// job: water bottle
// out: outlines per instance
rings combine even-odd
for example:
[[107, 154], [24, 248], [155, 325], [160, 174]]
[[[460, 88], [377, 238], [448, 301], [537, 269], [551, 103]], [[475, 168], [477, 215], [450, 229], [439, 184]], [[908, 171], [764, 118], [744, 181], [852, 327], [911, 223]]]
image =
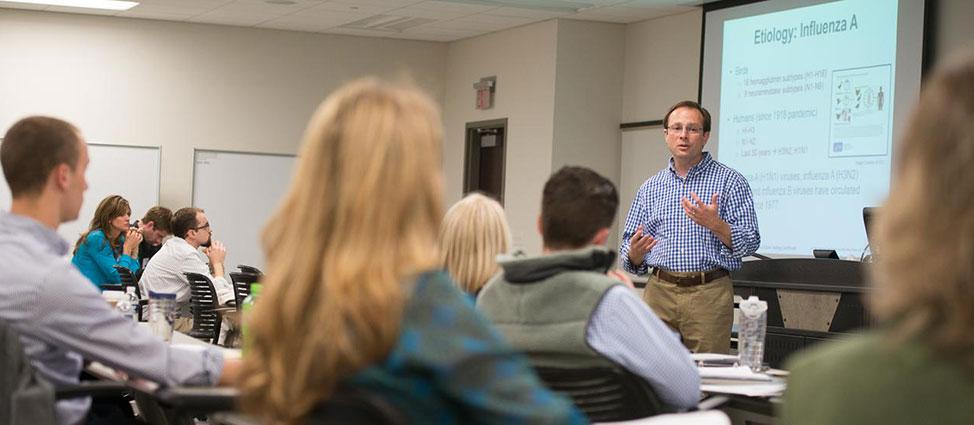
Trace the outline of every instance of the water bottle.
[[172, 293], [160, 293], [149, 291], [149, 319], [150, 327], [154, 335], [158, 336], [168, 343], [172, 339], [173, 325], [175, 320], [176, 308], [176, 294]]
[[241, 309], [242, 313], [241, 322], [241, 331], [244, 342], [245, 348], [250, 337], [248, 336], [247, 325], [250, 319], [251, 311], [262, 289], [262, 284], [255, 282], [250, 285], [250, 294], [243, 300]]
[[741, 319], [739, 334], [739, 356], [741, 365], [749, 366], [752, 371], [758, 372], [762, 370], [768, 306], [766, 301], [762, 301], [752, 295], [746, 300], [740, 303]]
[[138, 321], [138, 309], [139, 305], [138, 298], [135, 294], [135, 287], [127, 287], [124, 296], [120, 297], [116, 305], [116, 310], [120, 312], [124, 316], [134, 321]]

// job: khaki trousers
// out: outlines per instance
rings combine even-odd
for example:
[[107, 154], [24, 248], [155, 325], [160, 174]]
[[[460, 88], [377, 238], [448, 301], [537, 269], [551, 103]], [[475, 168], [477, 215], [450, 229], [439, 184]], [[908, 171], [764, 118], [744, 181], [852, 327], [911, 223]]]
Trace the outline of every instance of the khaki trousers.
[[733, 291], [732, 282], [729, 276], [716, 279], [706, 284], [694, 286], [681, 286], [660, 280], [652, 274], [643, 292], [643, 299], [665, 323], [680, 334], [684, 344], [693, 353], [729, 353], [731, 329], [733, 322]]

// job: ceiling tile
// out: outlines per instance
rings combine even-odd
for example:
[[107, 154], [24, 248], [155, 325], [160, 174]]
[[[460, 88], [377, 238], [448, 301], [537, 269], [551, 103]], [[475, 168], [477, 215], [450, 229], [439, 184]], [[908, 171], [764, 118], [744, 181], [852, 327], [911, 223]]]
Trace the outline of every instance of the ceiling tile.
[[486, 11], [499, 8], [498, 6], [488, 5], [479, 5], [436, 0], [429, 0], [415, 4], [414, 7], [459, 12], [470, 14], [486, 12]]
[[635, 20], [643, 20], [673, 14], [668, 8], [656, 6], [657, 7], [639, 7], [617, 6], [609, 6], [596, 9], [592, 9], [590, 12], [601, 15], [608, 15], [634, 19]]
[[96, 9], [90, 8], [73, 7], [51, 6], [44, 10], [51, 12], [58, 12], [65, 13], [84, 14], [91, 15], [112, 16], [117, 14], [121, 11], [115, 10]]
[[333, 11], [359, 13], [363, 13], [371, 15], [382, 14], [392, 10], [397, 9], [402, 6], [390, 5], [383, 5], [385, 6], [361, 3], [353, 0], [347, 1], [338, 1], [332, 0], [317, 5], [310, 9], [316, 12], [324, 12]]
[[44, 10], [51, 6], [48, 5], [41, 5], [20, 3], [16, 3], [6, 2], [0, 1], [0, 7], [5, 8], [15, 9], [34, 10]]
[[256, 25], [269, 20], [269, 17], [260, 15], [235, 14], [210, 12], [205, 14], [194, 16], [187, 21], [202, 23], [208, 23], [224, 25], [229, 25], [244, 26], [248, 27]]
[[536, 18], [501, 16], [494, 15], [490, 12], [468, 16], [467, 19], [475, 19], [480, 22], [505, 25], [509, 27], [514, 27], [541, 20], [542, 19]]
[[632, 18], [610, 15], [596, 13], [592, 11], [587, 10], [566, 18], [602, 22], [625, 23], [639, 21], [639, 18]]
[[329, 33], [351, 35], [359, 36], [374, 37], [381, 37], [385, 38], [389, 37], [394, 34], [390, 32], [369, 30], [355, 29], [346, 28], [342, 27], [336, 27], [326, 30], [326, 32]]
[[142, 9], [134, 8], [127, 11], [125, 11], [115, 16], [130, 18], [148, 19], [174, 21], [183, 21], [195, 16], [195, 14], [187, 13], [172, 13], [162, 10]]
[[183, 4], [177, 5], [161, 5], [157, 3], [151, 3], [147, 4], [142, 4], [119, 14], [119, 16], [156, 16], [169, 14], [172, 15], [177, 15], [185, 17], [198, 15], [208, 12], [214, 8], [213, 6], [195, 7]]
[[571, 15], [567, 12], [560, 12], [544, 10], [530, 9], [510, 7], [502, 7], [490, 10], [488, 14], [502, 16], [522, 17], [531, 18], [546, 19]]
[[262, 0], [237, 0], [233, 2], [226, 4], [215, 9], [213, 11], [238, 15], [263, 15], [268, 19], [275, 16], [281, 16], [294, 13], [321, 4], [321, 0], [290, 0], [297, 2], [293, 4], [276, 4], [268, 3]]
[[403, 7], [423, 2], [425, 0], [326, 0], [328, 1], [332, 1], [348, 3], [352, 3], [369, 6], [390, 7]]
[[452, 19], [470, 15], [472, 13], [452, 10], [439, 9], [423, 8], [415, 6], [406, 7], [394, 10], [392, 14], [404, 16], [427, 18], [434, 19]]
[[137, 8], [149, 5], [157, 7], [170, 7], [187, 8], [212, 9], [227, 4], [231, 3], [235, 0], [135, 0], [140, 2], [140, 5], [135, 7]]
[[259, 23], [256, 27], [270, 29], [307, 32], [324, 32], [328, 27], [315, 23], [291, 22], [276, 20]]
[[274, 28], [279, 28], [280, 26], [293, 25], [305, 27], [314, 27], [322, 30], [362, 19], [369, 15], [364, 14], [340, 12], [332, 12], [328, 14], [309, 14], [299, 13], [280, 17], [264, 22], [259, 26], [266, 26], [263, 24], [273, 25]]
[[432, 34], [410, 33], [400, 33], [390, 38], [413, 40], [429, 41], [448, 42], [463, 38], [463, 36], [448, 34]]

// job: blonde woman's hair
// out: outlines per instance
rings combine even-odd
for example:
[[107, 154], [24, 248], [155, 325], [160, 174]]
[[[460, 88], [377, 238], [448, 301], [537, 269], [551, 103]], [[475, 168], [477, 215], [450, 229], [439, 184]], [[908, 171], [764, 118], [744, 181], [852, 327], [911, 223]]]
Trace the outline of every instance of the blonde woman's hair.
[[480, 194], [471, 194], [452, 206], [445, 215], [439, 236], [441, 257], [441, 263], [451, 276], [459, 285], [461, 289], [471, 294], [476, 294], [499, 269], [496, 259], [497, 255], [510, 251], [511, 237], [503, 208], [497, 201]]
[[436, 234], [442, 215], [440, 163], [441, 123], [435, 104], [417, 89], [366, 79], [347, 84], [328, 97], [316, 111], [306, 130], [292, 185], [263, 231], [263, 246], [267, 261], [265, 287], [248, 323], [248, 338], [241, 382], [244, 408], [269, 424], [299, 424], [315, 405], [331, 396], [341, 380], [386, 357], [397, 341], [401, 317], [413, 277], [426, 270], [437, 268]]
[[874, 275], [875, 288], [870, 297], [870, 304], [877, 318], [891, 321], [899, 338], [918, 337], [930, 344], [938, 353], [967, 359], [966, 364], [974, 369], [974, 256], [974, 55], [970, 55], [940, 68], [925, 83], [918, 103], [897, 153], [897, 165], [888, 200], [881, 210], [876, 225], [878, 239], [876, 253], [878, 263]]

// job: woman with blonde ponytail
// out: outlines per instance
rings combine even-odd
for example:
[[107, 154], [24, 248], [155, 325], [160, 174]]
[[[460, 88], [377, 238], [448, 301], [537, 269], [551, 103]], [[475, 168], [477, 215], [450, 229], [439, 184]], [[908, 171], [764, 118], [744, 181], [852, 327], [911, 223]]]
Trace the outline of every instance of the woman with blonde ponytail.
[[585, 421], [569, 402], [544, 390], [524, 359], [511, 350], [439, 267], [437, 234], [442, 214], [440, 162], [441, 123], [433, 102], [417, 90], [364, 79], [346, 85], [325, 100], [308, 124], [292, 185], [262, 234], [268, 270], [264, 289], [251, 317], [241, 382], [245, 409], [270, 424], [298, 424], [340, 388], [355, 387], [383, 397], [413, 423], [466, 423], [489, 422], [572, 423]]
[[503, 208], [498, 202], [482, 194], [475, 193], [467, 196], [452, 206], [447, 212], [440, 230], [439, 237], [441, 252], [441, 263], [462, 290], [475, 297], [490, 278], [501, 271], [495, 257], [510, 252], [511, 236]]

